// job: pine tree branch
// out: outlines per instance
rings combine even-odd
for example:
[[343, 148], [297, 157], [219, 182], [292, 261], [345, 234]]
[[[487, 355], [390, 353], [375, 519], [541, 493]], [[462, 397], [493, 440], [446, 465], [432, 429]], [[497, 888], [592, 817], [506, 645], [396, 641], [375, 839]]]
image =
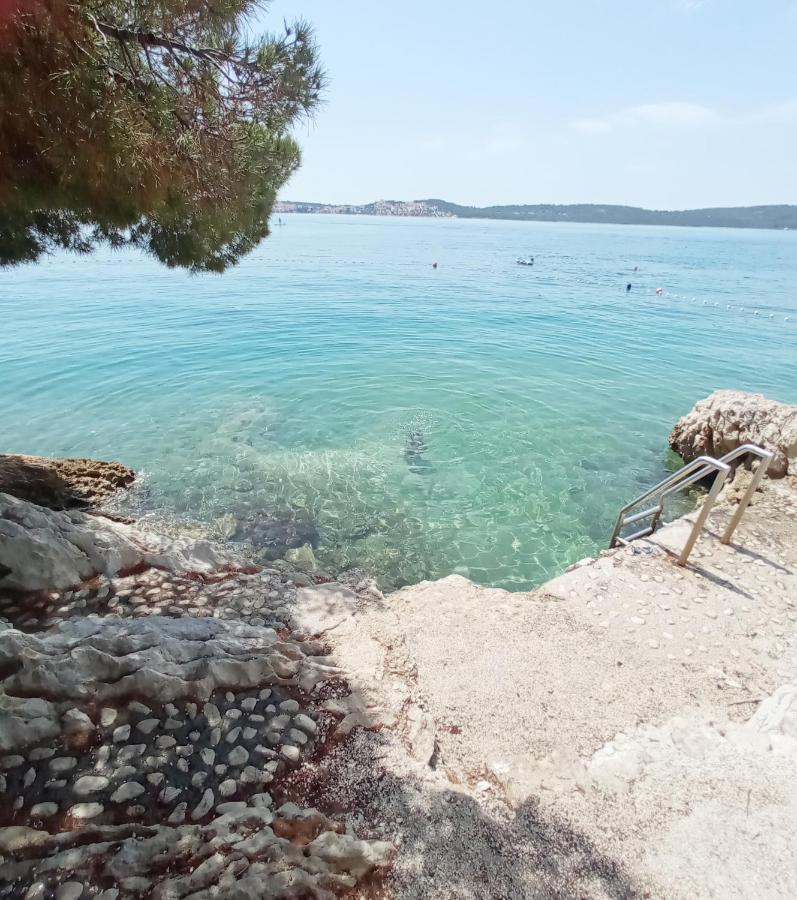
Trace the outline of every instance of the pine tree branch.
[[256, 62], [227, 54], [215, 48], [197, 48], [168, 37], [151, 32], [121, 28], [107, 23], [101, 22], [92, 17], [95, 28], [105, 37], [113, 38], [122, 44], [131, 43], [137, 43], [143, 47], [156, 47], [172, 51], [182, 52], [215, 65], [226, 64], [239, 68], [257, 72], [261, 70], [260, 65]]

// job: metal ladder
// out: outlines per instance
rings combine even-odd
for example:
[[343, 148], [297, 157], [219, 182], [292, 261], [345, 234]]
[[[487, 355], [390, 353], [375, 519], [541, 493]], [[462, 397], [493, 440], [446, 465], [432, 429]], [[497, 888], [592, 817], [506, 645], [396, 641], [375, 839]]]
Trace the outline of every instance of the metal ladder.
[[[699, 457], [628, 504], [620, 511], [609, 547], [626, 546], [635, 540], [653, 534], [659, 525], [665, 501], [669, 496], [684, 490], [716, 471], [714, 480], [678, 560], [679, 565], [685, 565], [720, 491], [724, 485], [731, 470], [731, 463], [743, 456], [751, 454], [761, 459], [749, 486], [720, 539], [723, 544], [728, 544], [752, 497], [764, 476], [774, 454], [754, 444], [744, 444], [718, 459], [708, 456]], [[623, 537], [622, 531], [626, 526], [647, 520], [649, 524]], [[652, 497], [658, 497], [655, 505], [635, 513], [631, 511]]]

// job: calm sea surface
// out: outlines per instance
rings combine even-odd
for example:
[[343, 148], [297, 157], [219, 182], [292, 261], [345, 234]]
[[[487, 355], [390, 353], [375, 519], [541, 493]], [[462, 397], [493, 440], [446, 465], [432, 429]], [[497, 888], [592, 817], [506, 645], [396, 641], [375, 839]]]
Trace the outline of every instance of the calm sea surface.
[[[483, 584], [525, 589], [606, 545], [618, 507], [673, 468], [666, 441], [670, 426], [698, 399], [720, 386], [756, 391], [797, 403], [797, 233], [324, 216], [288, 216], [259, 250], [226, 275], [194, 277], [165, 269], [137, 254], [103, 252], [92, 257], [56, 256], [39, 265], [0, 272], [0, 451], [119, 459], [146, 473], [145, 509], [208, 522], [266, 511], [305, 510], [318, 527], [318, 560], [332, 570], [360, 564], [378, 572], [384, 587], [460, 572]], [[405, 454], [409, 434], [422, 433], [420, 454]], [[516, 256], [535, 255], [534, 268], [517, 266]]]

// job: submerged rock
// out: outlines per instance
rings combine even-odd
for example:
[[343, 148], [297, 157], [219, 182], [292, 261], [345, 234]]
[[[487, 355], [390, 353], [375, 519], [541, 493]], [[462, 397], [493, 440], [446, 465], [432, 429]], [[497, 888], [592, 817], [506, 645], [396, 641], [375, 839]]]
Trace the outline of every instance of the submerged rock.
[[320, 537], [316, 524], [309, 513], [303, 510], [284, 510], [276, 512], [255, 511], [236, 518], [236, 524], [230, 535], [230, 539], [237, 542], [248, 543], [257, 548], [265, 559], [276, 559], [285, 557], [287, 551], [308, 545], [311, 549], [318, 546]]
[[298, 548], [292, 549], [286, 552], [285, 558], [292, 566], [301, 571], [311, 573], [315, 572], [319, 567], [312, 548], [309, 544], [305, 544]]
[[676, 424], [669, 437], [669, 446], [687, 462], [703, 455], [719, 457], [746, 443], [752, 443], [774, 452], [774, 457], [767, 471], [769, 478], [781, 478], [790, 473], [797, 474], [797, 407], [771, 400], [761, 395], [720, 389], [697, 403], [693, 409]]
[[57, 510], [98, 505], [118, 491], [129, 487], [136, 478], [134, 471], [121, 463], [80, 458], [72, 459], [58, 459], [21, 455], [0, 455], [0, 491], [26, 501]]

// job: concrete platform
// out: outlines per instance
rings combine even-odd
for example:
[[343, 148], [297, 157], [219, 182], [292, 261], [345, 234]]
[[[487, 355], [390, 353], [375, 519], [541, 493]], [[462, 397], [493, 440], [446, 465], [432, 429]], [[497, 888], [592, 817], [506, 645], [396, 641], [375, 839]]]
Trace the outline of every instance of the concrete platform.
[[[731, 547], [717, 539], [732, 510], [733, 488], [714, 512], [687, 568], [675, 563], [690, 523], [680, 519], [650, 539], [607, 553], [524, 595], [484, 589], [456, 576], [407, 588], [373, 605], [326, 596], [330, 640], [343, 667], [362, 688], [358, 722], [381, 728], [379, 758], [387, 774], [377, 790], [354, 778], [350, 788], [377, 817], [398, 817], [404, 841], [389, 897], [538, 897], [794, 898], [797, 887], [797, 490], [784, 482], [769, 482], [748, 510]], [[367, 748], [377, 738], [362, 737], [361, 753]], [[442, 830], [449, 838], [432, 837], [429, 829]]]

